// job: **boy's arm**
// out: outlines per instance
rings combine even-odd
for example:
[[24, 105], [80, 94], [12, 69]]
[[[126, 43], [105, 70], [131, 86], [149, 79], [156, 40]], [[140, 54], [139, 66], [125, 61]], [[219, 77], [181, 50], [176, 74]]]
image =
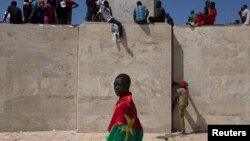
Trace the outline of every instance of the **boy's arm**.
[[147, 18], [149, 14], [149, 10], [145, 7], [146, 11], [146, 18]]
[[179, 96], [184, 93], [185, 93], [185, 90], [183, 88], [179, 88], [177, 89], [176, 90], [176, 91], [178, 95]]
[[135, 22], [136, 20], [136, 9], [134, 9], [133, 14], [133, 18]]
[[244, 23], [245, 21], [245, 17], [242, 15], [244, 15], [242, 11], [238, 11], [240, 12], [238, 13], [240, 17], [241, 21], [241, 23]]
[[4, 16], [3, 21], [4, 22], [6, 22], [6, 19], [9, 13], [8, 10]]
[[35, 12], [37, 9], [38, 4], [36, 2], [35, 4], [31, 4], [32, 9], [29, 19], [31, 20], [35, 13]]
[[112, 9], [113, 8], [109, 7], [110, 11], [110, 15], [113, 16]]
[[76, 2], [72, 1], [73, 3], [72, 9], [73, 9], [79, 6]]
[[7, 10], [6, 9], [6, 14], [4, 15], [3, 22], [6, 22], [6, 19], [9, 13], [9, 6]]

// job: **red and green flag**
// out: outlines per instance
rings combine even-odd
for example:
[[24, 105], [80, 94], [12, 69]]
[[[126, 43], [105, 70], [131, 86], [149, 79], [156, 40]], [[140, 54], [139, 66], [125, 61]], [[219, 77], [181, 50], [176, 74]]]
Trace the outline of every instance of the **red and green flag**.
[[129, 93], [121, 97], [120, 98], [116, 104], [114, 109], [112, 118], [110, 124], [108, 128], [108, 132], [106, 134], [107, 141], [142, 141], [143, 135], [143, 130], [140, 122], [138, 117], [137, 116], [137, 112], [136, 108], [132, 99], [132, 94], [130, 93]]

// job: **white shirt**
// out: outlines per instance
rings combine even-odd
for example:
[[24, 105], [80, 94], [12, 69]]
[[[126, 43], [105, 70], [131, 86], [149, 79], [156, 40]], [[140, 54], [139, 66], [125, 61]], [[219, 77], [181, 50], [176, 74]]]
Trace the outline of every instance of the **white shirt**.
[[104, 0], [97, 0], [96, 3], [99, 7], [100, 6], [104, 3]]
[[10, 21], [10, 13], [6, 12], [8, 11], [5, 11], [3, 17], [4, 20], [5, 15], [8, 13], [7, 18], [6, 16], [5, 22], [9, 23]]
[[250, 10], [249, 9], [245, 9], [242, 13], [242, 16], [246, 18], [246, 22], [245, 20], [244, 24], [250, 24]]
[[103, 5], [101, 5], [100, 10], [101, 13], [106, 22], [108, 22], [113, 18], [109, 9], [110, 8], [107, 8]]

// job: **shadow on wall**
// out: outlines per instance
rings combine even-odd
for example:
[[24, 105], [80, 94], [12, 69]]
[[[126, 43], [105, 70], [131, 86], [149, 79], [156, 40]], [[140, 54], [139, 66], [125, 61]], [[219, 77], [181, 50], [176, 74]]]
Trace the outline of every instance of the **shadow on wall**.
[[[173, 33], [172, 35], [172, 59], [172, 64], [173, 72], [172, 70], [173, 81], [175, 82], [179, 82], [179, 81], [184, 79], [184, 55], [183, 50], [177, 39]], [[193, 132], [202, 132], [207, 131], [207, 124], [205, 120], [200, 113], [197, 108], [191, 96], [193, 94], [189, 95], [189, 105], [185, 113], [185, 117], [187, 122], [186, 125], [186, 131], [189, 124]], [[178, 104], [177, 104], [173, 107], [172, 120], [172, 131], [174, 132], [180, 130], [178, 115]], [[195, 113], [195, 115], [189, 114], [191, 113], [187, 110], [190, 109], [194, 109]], [[174, 99], [173, 94], [174, 94], [172, 91], [172, 103]]]
[[[190, 96], [189, 94], [189, 106], [194, 109], [196, 115], [192, 115], [187, 111], [186, 110], [185, 117], [191, 127], [193, 131], [194, 132], [203, 132], [207, 131], [207, 124], [205, 120], [199, 112], [193, 100]], [[196, 116], [197, 119], [196, 120], [195, 122], [193, 118], [192, 117], [192, 116]]]
[[121, 43], [122, 45], [130, 56], [133, 57], [134, 57], [134, 54], [128, 46], [127, 37], [125, 29], [123, 29], [123, 37], [122, 37], [120, 42], [116, 41], [116, 45], [118, 49], [119, 53], [121, 50]]
[[138, 24], [141, 29], [143, 30], [146, 35], [151, 36], [150, 27], [149, 29], [149, 24], [145, 24], [141, 25]]
[[172, 38], [173, 36], [172, 41], [172, 65], [173, 71], [172, 70], [173, 75], [172, 73], [173, 79], [176, 83], [177, 82], [184, 79], [184, 56], [182, 48], [172, 31]]

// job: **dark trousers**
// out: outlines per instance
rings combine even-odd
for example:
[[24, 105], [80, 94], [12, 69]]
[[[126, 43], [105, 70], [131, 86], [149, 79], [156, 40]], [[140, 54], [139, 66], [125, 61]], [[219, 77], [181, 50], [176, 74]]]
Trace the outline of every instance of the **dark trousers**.
[[119, 21], [114, 18], [113, 18], [108, 22], [116, 24], [118, 27], [119, 32], [119, 36], [122, 37], [123, 35], [123, 29], [122, 25]]
[[58, 18], [58, 24], [67, 24], [67, 17], [65, 18]]
[[156, 17], [149, 17], [149, 21], [150, 23], [159, 22], [165, 22], [164, 19], [160, 19]]
[[136, 21], [137, 24], [146, 24], [147, 22], [147, 20], [145, 18], [144, 20]]
[[92, 21], [92, 14], [91, 7], [92, 9], [92, 4], [87, 4], [86, 2], [87, 8], [86, 19], [85, 17], [86, 21]]

